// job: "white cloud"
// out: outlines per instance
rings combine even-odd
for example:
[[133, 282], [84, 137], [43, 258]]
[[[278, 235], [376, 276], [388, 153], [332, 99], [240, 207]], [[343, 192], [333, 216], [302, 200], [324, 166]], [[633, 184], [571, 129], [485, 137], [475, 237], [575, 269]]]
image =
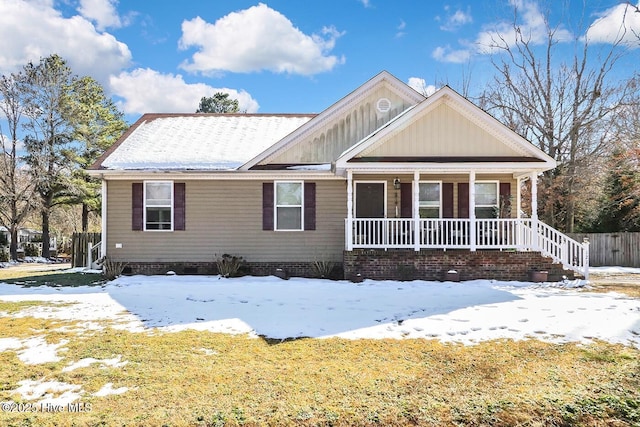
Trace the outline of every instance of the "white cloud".
[[614, 43], [618, 41], [631, 47], [640, 47], [640, 14], [639, 10], [640, 6], [640, 1], [636, 7], [626, 3], [615, 6], [607, 10], [597, 19], [593, 23], [587, 32], [586, 37], [589, 42]]
[[80, 0], [80, 4], [78, 8], [78, 12], [87, 19], [94, 21], [98, 30], [103, 31], [107, 28], [120, 28], [123, 24], [116, 9], [117, 0]]
[[442, 62], [459, 63], [463, 63], [469, 60], [472, 54], [471, 50], [467, 49], [460, 49], [456, 50], [452, 49], [449, 45], [442, 47], [437, 47], [432, 53], [432, 57], [438, 61]]
[[403, 20], [401, 20], [399, 25], [396, 27], [397, 31], [395, 36], [396, 38], [400, 38], [406, 35], [406, 32], [404, 31], [406, 27], [406, 22]]
[[230, 98], [238, 99], [241, 110], [250, 113], [256, 112], [260, 106], [247, 91], [224, 88], [215, 88], [202, 83], [190, 84], [185, 82], [182, 75], [162, 74], [154, 70], [139, 68], [130, 72], [123, 72], [116, 76], [112, 76], [110, 80], [111, 89], [114, 94], [124, 99], [119, 106], [126, 114], [161, 113], [194, 113], [198, 107], [200, 99], [204, 96], [211, 96], [217, 92], [229, 93]]
[[[8, 135], [0, 134], [0, 145], [4, 145], [4, 148], [8, 154], [12, 148], [12, 140]], [[17, 140], [16, 143], [16, 150], [19, 151], [23, 150], [24, 146], [24, 141], [22, 140]], [[1, 154], [3, 152], [1, 151], [0, 151]]]
[[433, 85], [427, 85], [425, 79], [417, 77], [410, 77], [407, 84], [412, 88], [421, 94], [425, 96], [430, 96], [436, 92], [437, 88]]
[[366, 8], [372, 7], [370, 0], [359, 0], [363, 5]]
[[[512, 22], [501, 21], [491, 26], [485, 26], [483, 31], [478, 35], [476, 40], [477, 52], [481, 54], [490, 54], [496, 52], [496, 44], [511, 46], [515, 45], [519, 32], [524, 40], [528, 41], [534, 45], [544, 43], [548, 36], [548, 30], [545, 16], [540, 10], [538, 3], [534, 1], [522, 0], [509, 0], [510, 5], [516, 8], [518, 12], [519, 21], [516, 30]], [[573, 40], [574, 36], [566, 29], [561, 25], [555, 29], [554, 37], [557, 41], [562, 42]]]
[[[440, 29], [446, 31], [456, 31], [460, 27], [466, 24], [472, 23], [473, 19], [471, 14], [470, 7], [468, 7], [466, 12], [459, 9], [456, 10], [453, 14], [449, 14], [446, 18], [444, 24], [440, 26]], [[445, 7], [445, 11], [449, 12], [449, 8]]]
[[231, 13], [219, 19], [213, 25], [198, 17], [182, 23], [182, 37], [179, 43], [180, 49], [198, 48], [191, 61], [185, 61], [180, 67], [188, 71], [210, 74], [226, 71], [244, 73], [265, 70], [280, 73], [311, 75], [327, 71], [344, 62], [344, 59], [328, 53], [334, 48], [336, 40], [343, 34], [332, 27], [324, 27], [320, 34], [306, 35], [296, 28], [287, 17], [261, 3], [245, 10]]
[[65, 19], [57, 10], [52, 8], [52, 2], [45, 0], [30, 2], [19, 0], [1, 0], [0, 5], [0, 40], [2, 40], [2, 53], [0, 57], [0, 74], [17, 71], [29, 62], [39, 63], [40, 58], [56, 53], [65, 59], [75, 74], [91, 76], [104, 85], [108, 80], [108, 76], [128, 66], [131, 59], [131, 53], [126, 45], [115, 39], [112, 35], [105, 33], [98, 33], [93, 25], [80, 15]]

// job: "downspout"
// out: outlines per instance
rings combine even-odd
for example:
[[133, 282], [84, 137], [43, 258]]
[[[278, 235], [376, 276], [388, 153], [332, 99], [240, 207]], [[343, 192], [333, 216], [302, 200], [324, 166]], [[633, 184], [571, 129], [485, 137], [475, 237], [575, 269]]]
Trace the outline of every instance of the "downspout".
[[101, 254], [104, 258], [107, 254], [107, 192], [107, 182], [103, 176], [102, 182], [101, 197], [102, 195], [101, 218], [101, 234], [102, 232], [101, 241]]

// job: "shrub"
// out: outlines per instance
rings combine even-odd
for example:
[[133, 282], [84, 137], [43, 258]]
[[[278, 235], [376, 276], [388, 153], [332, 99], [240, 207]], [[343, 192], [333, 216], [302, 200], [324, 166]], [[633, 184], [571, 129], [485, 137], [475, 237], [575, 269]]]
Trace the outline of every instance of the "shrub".
[[328, 261], [319, 261], [317, 260], [312, 263], [312, 270], [315, 276], [321, 278], [329, 278], [335, 266], [334, 262]]
[[4, 248], [0, 247], [0, 262], [8, 262], [9, 260], [9, 251]]
[[244, 263], [244, 259], [240, 256], [236, 256], [228, 254], [223, 254], [222, 257], [217, 259], [216, 261], [218, 273], [219, 274], [224, 277], [237, 277], [240, 270]]
[[122, 275], [127, 263], [112, 260], [108, 255], [98, 262], [102, 264], [102, 273], [106, 280], [113, 280]]
[[25, 245], [24, 254], [28, 257], [36, 257], [40, 255], [38, 246], [32, 243], [28, 243], [30, 244]]

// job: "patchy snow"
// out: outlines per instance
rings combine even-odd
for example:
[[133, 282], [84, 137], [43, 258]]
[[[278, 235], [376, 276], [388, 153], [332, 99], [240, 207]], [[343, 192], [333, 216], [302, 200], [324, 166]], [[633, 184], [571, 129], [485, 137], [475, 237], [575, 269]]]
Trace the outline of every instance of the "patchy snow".
[[[168, 331], [192, 329], [275, 338], [303, 337], [386, 338], [423, 338], [472, 344], [485, 340], [505, 338], [517, 339], [536, 338], [552, 342], [586, 342], [597, 339], [640, 347], [640, 300], [615, 293], [592, 293], [573, 288], [582, 282], [550, 283], [506, 282], [479, 280], [458, 283], [417, 281], [409, 282], [367, 280], [359, 284], [343, 281], [295, 278], [286, 281], [273, 277], [249, 277], [234, 279], [222, 279], [216, 276], [133, 276], [120, 278], [102, 287], [49, 288], [45, 287], [28, 288], [0, 283], [0, 300], [32, 300], [74, 302], [70, 305], [31, 307], [20, 313], [38, 317], [85, 322], [89, 326], [104, 321], [132, 331], [143, 331], [153, 328]], [[15, 349], [15, 342], [0, 341], [0, 348]]]
[[23, 380], [18, 382], [19, 387], [11, 392], [20, 394], [23, 399], [28, 400], [34, 400], [39, 399], [37, 404], [44, 405], [66, 405], [73, 402], [81, 397], [80, 392], [82, 386], [55, 381], [31, 380]]
[[107, 383], [97, 392], [92, 395], [99, 397], [103, 397], [109, 395], [113, 395], [122, 394], [129, 390], [129, 388], [127, 387], [120, 387], [116, 389], [113, 388], [113, 383]]
[[100, 364], [102, 368], [111, 367], [121, 367], [126, 365], [129, 361], [122, 361], [121, 359], [122, 355], [118, 355], [117, 357], [109, 359], [104, 359], [86, 358], [82, 359], [63, 368], [61, 372], [69, 372], [81, 368], [89, 367], [93, 364]]
[[59, 361], [62, 358], [57, 355], [60, 348], [68, 342], [68, 340], [63, 340], [56, 344], [48, 344], [43, 337], [33, 337], [22, 341], [18, 353], [18, 358], [26, 364], [39, 364]]
[[185, 114], [181, 115], [151, 115], [143, 117], [144, 121], [136, 126], [129, 136], [102, 162], [102, 166], [108, 169], [219, 170], [233, 170], [250, 160], [311, 119], [313, 115], [279, 115], [273, 114], [249, 115], [223, 114], [219, 115], [197, 114]]
[[310, 164], [304, 165], [290, 166], [286, 168], [289, 170], [305, 170], [326, 171], [330, 171], [332, 167], [333, 166], [329, 163], [327, 164]]
[[608, 274], [640, 274], [640, 268], [632, 267], [610, 266], [604, 266], [602, 267], [590, 267], [589, 269], [591, 273]]

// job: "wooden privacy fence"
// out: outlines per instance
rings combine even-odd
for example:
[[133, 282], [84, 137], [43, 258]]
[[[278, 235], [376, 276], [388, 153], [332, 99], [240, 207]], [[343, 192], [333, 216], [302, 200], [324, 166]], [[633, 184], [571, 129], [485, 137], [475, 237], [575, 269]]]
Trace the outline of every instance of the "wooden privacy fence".
[[87, 265], [88, 245], [90, 243], [94, 245], [101, 241], [101, 233], [73, 233], [72, 240], [72, 248], [71, 259], [73, 267], [84, 267]]
[[613, 266], [640, 267], [640, 232], [622, 232], [618, 233], [573, 233], [568, 235], [579, 242], [588, 237], [590, 243], [589, 250], [589, 254], [590, 266]]

